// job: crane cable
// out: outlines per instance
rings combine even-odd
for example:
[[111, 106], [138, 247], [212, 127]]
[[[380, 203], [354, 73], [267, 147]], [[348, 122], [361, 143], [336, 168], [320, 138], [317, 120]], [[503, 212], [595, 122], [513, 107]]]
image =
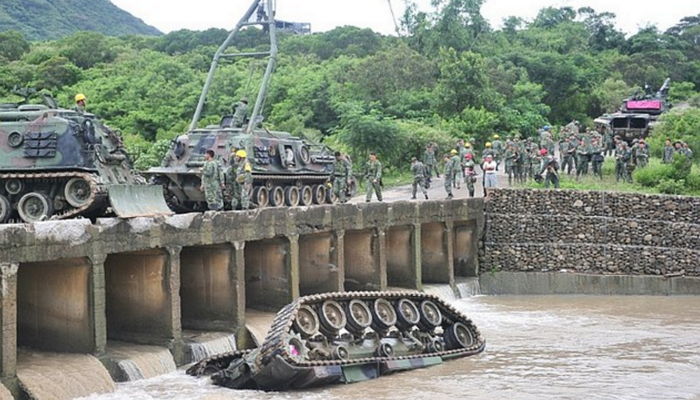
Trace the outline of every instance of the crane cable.
[[387, 0], [393, 23], [394, 23], [396, 34], [400, 37], [401, 35], [398, 23], [397, 22], [396, 18], [392, 4], [391, 0]]

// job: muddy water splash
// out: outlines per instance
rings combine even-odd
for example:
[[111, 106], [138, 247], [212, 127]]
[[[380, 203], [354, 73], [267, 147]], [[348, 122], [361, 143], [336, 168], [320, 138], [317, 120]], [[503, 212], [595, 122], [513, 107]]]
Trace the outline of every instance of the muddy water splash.
[[176, 365], [172, 355], [167, 348], [155, 346], [147, 346], [116, 342], [109, 342], [107, 348], [107, 352], [110, 358], [118, 360], [117, 365], [121, 371], [121, 375], [119, 381], [133, 381], [150, 378], [176, 371]]
[[197, 362], [213, 355], [230, 352], [236, 350], [236, 338], [234, 334], [219, 332], [211, 332], [183, 331], [183, 338], [185, 341], [188, 363]]
[[434, 367], [397, 374], [372, 381], [292, 393], [265, 393], [253, 391], [231, 391], [209, 385], [206, 379], [195, 379], [178, 372], [154, 379], [119, 385], [116, 393], [90, 398], [95, 400], [158, 399], [190, 400], [281, 399], [421, 399], [512, 399], [516, 400], [563, 399], [697, 399], [700, 392], [700, 310], [700, 297], [592, 297], [580, 296], [500, 297], [478, 296], [453, 303], [475, 321], [487, 340], [486, 352], [476, 356], [447, 362]]

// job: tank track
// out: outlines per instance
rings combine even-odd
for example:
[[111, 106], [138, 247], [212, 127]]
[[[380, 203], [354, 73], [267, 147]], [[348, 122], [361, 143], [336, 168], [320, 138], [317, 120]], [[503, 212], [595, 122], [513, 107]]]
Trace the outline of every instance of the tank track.
[[321, 182], [325, 182], [331, 178], [331, 175], [259, 175], [253, 174], [253, 179], [256, 181], [297, 181], [312, 180]]
[[[319, 294], [303, 297], [281, 309], [275, 317], [263, 343], [260, 347], [247, 353], [235, 352], [212, 357], [201, 361], [188, 370], [189, 374], [198, 376], [226, 368], [226, 364], [244, 357], [248, 362], [253, 373], [263, 370], [280, 358], [286, 363], [294, 368], [338, 367], [398, 361], [409, 361], [422, 358], [437, 357], [448, 359], [468, 356], [481, 352], [485, 347], [485, 341], [473, 322], [452, 306], [444, 302], [438, 296], [412, 291], [400, 291], [396, 292], [340, 292]], [[344, 303], [352, 300], [373, 301], [381, 298], [391, 301], [394, 308], [399, 300], [406, 299], [416, 302], [431, 301], [439, 308], [442, 318], [439, 326], [450, 327], [457, 323], [463, 324], [469, 331], [472, 341], [471, 345], [458, 348], [430, 350], [424, 349], [418, 353], [405, 355], [387, 356], [376, 355], [369, 357], [342, 359], [330, 356], [325, 359], [312, 359], [290, 354], [290, 337], [299, 338], [299, 334], [294, 326], [300, 309], [305, 306], [316, 307], [328, 300]], [[403, 330], [409, 331], [415, 328], [411, 327]], [[388, 337], [385, 331], [383, 340]], [[399, 335], [407, 332], [398, 332]]]
[[52, 220], [65, 219], [80, 215], [82, 213], [90, 210], [104, 193], [98, 184], [96, 175], [85, 172], [54, 172], [52, 173], [0, 173], [0, 180], [4, 181], [9, 179], [32, 180], [56, 180], [57, 182], [61, 180], [68, 180], [74, 178], [81, 178], [88, 182], [90, 186], [90, 197], [83, 206], [76, 208], [68, 205], [69, 209], [60, 213], [53, 214], [50, 218]]

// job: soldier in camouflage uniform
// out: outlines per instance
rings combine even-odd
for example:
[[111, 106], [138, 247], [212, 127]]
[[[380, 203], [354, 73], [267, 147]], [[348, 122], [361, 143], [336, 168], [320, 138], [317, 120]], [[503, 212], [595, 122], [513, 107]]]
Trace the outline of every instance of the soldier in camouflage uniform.
[[593, 174], [596, 175], [601, 179], [603, 178], [602, 171], [602, 167], [605, 158], [604, 154], [605, 150], [604, 146], [600, 143], [602, 139], [594, 138], [592, 142], [591, 164], [592, 166]]
[[248, 104], [248, 98], [244, 97], [233, 107], [234, 111], [232, 122], [233, 127], [238, 128], [242, 127], [244, 124], [247, 116]]
[[411, 199], [416, 199], [417, 190], [419, 186], [427, 201], [428, 195], [426, 187], [427, 172], [422, 162], [418, 161], [416, 157], [412, 157], [411, 164], [411, 171], [413, 176], [412, 191], [412, 195]]
[[365, 176], [367, 187], [366, 202], [370, 202], [372, 197], [373, 192], [376, 193], [377, 199], [382, 202], [382, 188], [381, 190], [382, 167], [381, 163], [377, 160], [376, 153], [372, 152], [369, 157], [369, 161], [367, 165]]
[[670, 139], [667, 138], [665, 142], [665, 146], [663, 152], [663, 161], [661, 161], [665, 164], [670, 164], [673, 160], [674, 152], [674, 148]]
[[224, 188], [223, 195], [225, 204], [230, 205], [231, 209], [236, 209], [237, 205], [235, 202], [237, 186], [236, 181], [237, 162], [236, 153], [237, 149], [233, 148], [232, 147], [228, 167], [224, 171]]
[[[500, 166], [503, 157], [504, 145], [502, 141], [501, 142], [500, 137], [498, 134], [494, 134], [493, 137], [492, 146], [494, 153], [494, 161], [496, 161], [497, 165], [498, 166]], [[497, 168], [498, 171], [498, 167]]]
[[645, 139], [640, 139], [637, 145], [635, 152], [635, 157], [637, 161], [637, 165], [641, 168], [643, 168], [647, 166], [649, 158], [649, 147], [644, 140]]
[[620, 139], [616, 153], [616, 182], [622, 180], [626, 182], [631, 182], [631, 176], [629, 175], [629, 171], [628, 164], [632, 162], [632, 155], [630, 151], [626, 142]]
[[519, 158], [514, 144], [511, 144], [506, 147], [503, 158], [504, 159], [505, 171], [508, 176], [508, 184], [512, 185], [514, 176], [516, 178], [516, 162], [518, 158]]
[[217, 160], [215, 160], [215, 153], [212, 149], [206, 151], [205, 156], [205, 162], [202, 171], [202, 179], [201, 190], [205, 193], [205, 197], [207, 204], [209, 210], [217, 211], [223, 209], [222, 180], [222, 175], [220, 166]]
[[347, 191], [348, 183], [350, 181], [351, 169], [350, 165], [346, 158], [339, 152], [335, 152], [335, 162], [333, 166], [333, 174], [334, 178], [333, 185], [333, 190], [340, 203], [346, 203], [347, 199], [346, 195]]
[[[447, 193], [447, 199], [453, 198], [452, 187], [453, 182], [452, 182], [454, 175], [454, 164], [450, 155], [445, 154], [444, 159], [444, 168], [443, 172], [444, 178], [444, 186]], [[451, 153], [455, 156], [457, 155], [457, 151], [452, 149]]]
[[465, 164], [464, 162], [465, 170], [465, 181], [467, 188], [470, 197], [474, 197], [475, 189], [476, 176], [475, 163], [473, 160], [473, 154], [468, 152], [465, 156]]
[[238, 150], [235, 155], [237, 168], [235, 180], [237, 189], [232, 204], [235, 202], [240, 205], [241, 210], [246, 210], [250, 208], [250, 197], [253, 187], [252, 167], [250, 163], [247, 159], [247, 152], [244, 150]]
[[441, 177], [440, 176], [438, 169], [436, 156], [435, 153], [435, 147], [432, 143], [427, 145], [424, 154], [423, 161], [426, 168], [428, 180], [432, 178], [433, 170], [435, 173], [437, 178]]

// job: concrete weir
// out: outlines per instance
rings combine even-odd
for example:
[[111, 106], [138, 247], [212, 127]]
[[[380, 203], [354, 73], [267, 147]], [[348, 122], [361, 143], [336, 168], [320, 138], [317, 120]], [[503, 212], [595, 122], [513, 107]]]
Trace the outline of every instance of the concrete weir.
[[[64, 399], [113, 390], [113, 382], [145, 378], [172, 370], [174, 366], [195, 361], [216, 352], [227, 351], [259, 341], [275, 310], [298, 297], [319, 292], [350, 290], [384, 290], [390, 287], [421, 289], [424, 284], [454, 284], [456, 278], [478, 275], [477, 241], [484, 224], [483, 199], [445, 201], [381, 203], [254, 210], [247, 212], [212, 212], [152, 218], [57, 221], [0, 226], [0, 375], [4, 384], [18, 397], [22, 390], [38, 399]], [[79, 363], [89, 366], [107, 383], [96, 389], [62, 378], [56, 368], [57, 359], [77, 366], [65, 372], [79, 375]], [[57, 385], [72, 385], [68, 388], [51, 390], [51, 397], [33, 388], [43, 375]]]

